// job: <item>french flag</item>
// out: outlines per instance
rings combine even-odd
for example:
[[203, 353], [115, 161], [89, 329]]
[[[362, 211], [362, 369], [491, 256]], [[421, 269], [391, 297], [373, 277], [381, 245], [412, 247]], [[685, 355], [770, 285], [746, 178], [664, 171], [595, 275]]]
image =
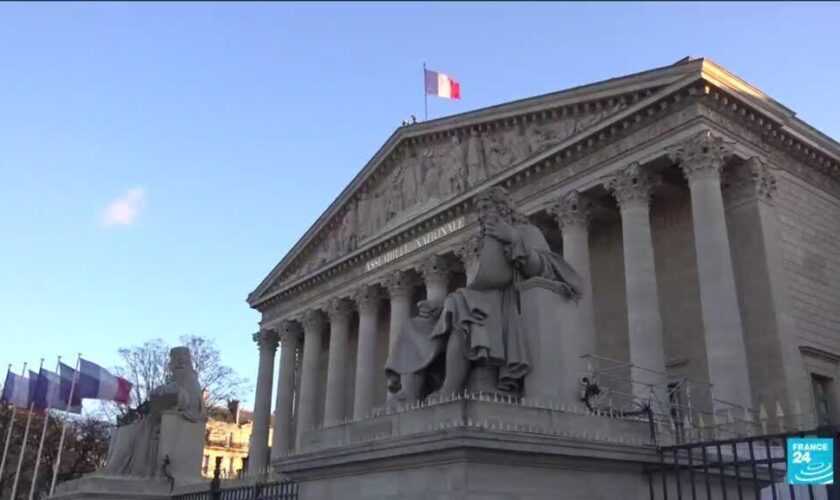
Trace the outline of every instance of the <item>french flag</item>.
[[81, 398], [74, 394], [72, 406], [67, 404], [70, 399], [71, 381], [67, 381], [61, 378], [59, 374], [54, 373], [42, 368], [40, 372], [35, 392], [34, 403], [36, 408], [40, 410], [52, 409], [75, 413], [81, 413]]
[[[112, 401], [119, 403], [128, 404], [132, 385], [129, 381], [111, 374], [109, 371], [94, 363], [81, 359], [74, 392], [74, 398], [93, 399]], [[62, 379], [67, 372], [62, 367]]]
[[426, 94], [434, 95], [438, 97], [450, 99], [460, 99], [461, 95], [460, 84], [451, 76], [446, 74], [424, 69], [425, 81], [425, 90]]
[[28, 408], [34, 397], [35, 388], [37, 383], [37, 373], [34, 380], [12, 373], [10, 370], [7, 374], [0, 401], [19, 408]]

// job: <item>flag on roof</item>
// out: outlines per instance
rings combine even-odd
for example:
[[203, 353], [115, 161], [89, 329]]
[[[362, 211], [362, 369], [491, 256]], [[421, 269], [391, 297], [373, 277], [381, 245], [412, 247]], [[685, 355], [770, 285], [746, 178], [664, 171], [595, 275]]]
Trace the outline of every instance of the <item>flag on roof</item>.
[[[96, 399], [128, 404], [132, 385], [129, 381], [114, 375], [104, 368], [94, 363], [81, 359], [74, 393], [83, 399]], [[62, 379], [68, 373], [62, 367]]]
[[452, 76], [426, 69], [424, 69], [425, 79], [425, 90], [426, 94], [434, 95], [438, 97], [450, 99], [461, 99], [460, 85]]
[[35, 383], [26, 377], [15, 374], [10, 371], [7, 374], [0, 400], [10, 405], [21, 408], [28, 408], [32, 400], [32, 396], [30, 393], [30, 386], [34, 389]]
[[51, 409], [76, 413], [81, 413], [81, 399], [74, 394], [73, 401], [74, 404], [68, 406], [68, 402], [70, 398], [72, 380], [65, 380], [58, 374], [42, 368], [40, 371], [36, 386], [34, 398], [35, 408], [42, 410]]

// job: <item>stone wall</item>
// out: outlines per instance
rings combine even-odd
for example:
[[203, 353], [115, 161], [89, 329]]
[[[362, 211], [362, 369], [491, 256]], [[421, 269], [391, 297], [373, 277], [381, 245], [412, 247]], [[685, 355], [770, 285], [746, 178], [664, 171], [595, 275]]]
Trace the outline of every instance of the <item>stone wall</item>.
[[801, 344], [840, 355], [840, 198], [785, 172], [777, 172], [777, 191], [774, 197], [779, 220], [783, 264], [789, 284], [791, 310], [796, 326], [797, 337]]

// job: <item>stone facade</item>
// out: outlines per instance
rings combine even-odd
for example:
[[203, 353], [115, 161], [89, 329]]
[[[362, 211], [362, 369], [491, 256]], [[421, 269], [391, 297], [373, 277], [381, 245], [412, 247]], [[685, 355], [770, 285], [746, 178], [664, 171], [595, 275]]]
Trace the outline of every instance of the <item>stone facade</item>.
[[[562, 353], [539, 352], [538, 377], [558, 377], [558, 391], [527, 391], [543, 410], [561, 411], [581, 404], [568, 377], [596, 377], [605, 392], [599, 404], [611, 417], [647, 401], [664, 422], [680, 407], [678, 421], [715, 421], [723, 415], [775, 415], [777, 427], [813, 425], [819, 419], [811, 390], [813, 382], [829, 384], [832, 417], [840, 416], [840, 329], [840, 145], [799, 120], [793, 112], [707, 59], [688, 59], [668, 67], [399, 129], [249, 297], [249, 304], [262, 313], [254, 432], [266, 443], [277, 341], [281, 345], [272, 455], [257, 444], [249, 463], [258, 470], [268, 467], [307, 480], [336, 454], [313, 458], [327, 440], [329, 448], [350, 450], [352, 434], [390, 411], [383, 365], [405, 319], [415, 316], [419, 299], [441, 299], [465, 284], [467, 273], [461, 248], [480, 226], [473, 200], [490, 186], [505, 186], [518, 209], [541, 231], [552, 251], [562, 255], [581, 276], [583, 296], [556, 321], [571, 338], [543, 344]], [[488, 498], [463, 485], [473, 480], [490, 487], [495, 461], [461, 455], [444, 475], [476, 497]], [[607, 468], [627, 489], [641, 488], [634, 478], [648, 458], [641, 449], [624, 456], [603, 448], [593, 459], [609, 457]], [[363, 490], [374, 482], [382, 492], [355, 495], [359, 498], [398, 498], [387, 486], [395, 479], [371, 475], [336, 484]], [[546, 418], [535, 414], [515, 424], [533, 430]], [[545, 463], [562, 462], [563, 451], [542, 450]], [[543, 317], [533, 304], [554, 302], [544, 297], [522, 307], [534, 318]], [[573, 368], [567, 349], [578, 349], [587, 356]], [[466, 412], [450, 427], [493, 429], [469, 424]], [[339, 487], [324, 481], [309, 491]], [[368, 435], [395, 439], [393, 431]], [[438, 450], [429, 456], [452, 457]]]

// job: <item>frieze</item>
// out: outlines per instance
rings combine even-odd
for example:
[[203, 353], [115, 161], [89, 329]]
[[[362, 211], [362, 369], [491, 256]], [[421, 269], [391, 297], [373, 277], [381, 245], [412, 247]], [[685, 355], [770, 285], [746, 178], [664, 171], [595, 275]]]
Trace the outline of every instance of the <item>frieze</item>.
[[346, 205], [336, 224], [324, 230], [315, 250], [310, 250], [296, 270], [277, 282], [272, 289], [309, 273], [356, 249], [360, 245], [422, 213], [502, 173], [511, 167], [552, 148], [569, 137], [585, 130], [626, 107], [627, 103], [622, 99], [608, 106], [600, 106], [588, 113], [557, 116], [551, 119], [528, 122], [521, 121], [509, 126], [480, 131], [477, 127], [462, 135], [455, 134], [426, 144], [404, 144], [395, 155], [395, 160], [386, 174], [370, 188], [362, 191]]
[[364, 271], [369, 272], [400, 258], [463, 228], [465, 225], [465, 216], [460, 217], [395, 248], [366, 262]]

